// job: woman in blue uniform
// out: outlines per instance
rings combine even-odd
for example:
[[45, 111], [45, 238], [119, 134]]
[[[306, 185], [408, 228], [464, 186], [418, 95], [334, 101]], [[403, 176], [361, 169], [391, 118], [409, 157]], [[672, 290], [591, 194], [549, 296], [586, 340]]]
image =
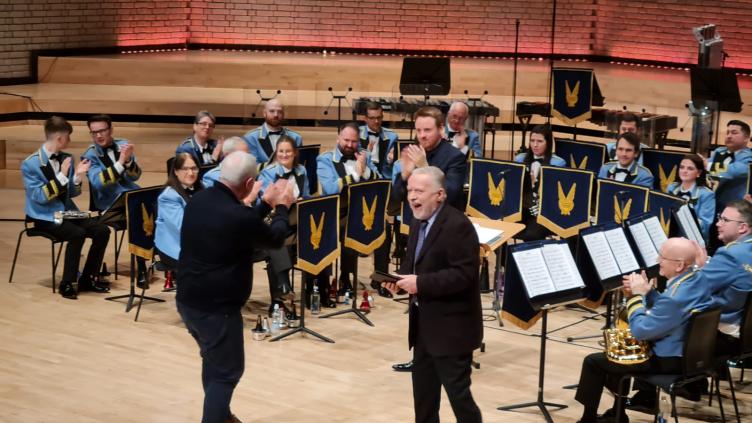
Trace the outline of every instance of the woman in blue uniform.
[[706, 243], [708, 243], [709, 232], [715, 216], [715, 195], [713, 191], [707, 187], [707, 172], [704, 166], [704, 162], [702, 157], [696, 154], [689, 154], [684, 157], [680, 163], [679, 170], [679, 177], [681, 182], [672, 183], [668, 188], [668, 192], [673, 195], [681, 197], [688, 201], [690, 207], [694, 210], [699, 222], [701, 232]]
[[[259, 194], [260, 199], [263, 195], [263, 191], [270, 185], [281, 179], [286, 179], [293, 188], [295, 198], [300, 199], [310, 198], [310, 189], [305, 167], [299, 163], [298, 147], [294, 139], [284, 134], [277, 140], [276, 149], [271, 158], [271, 164], [265, 167], [260, 173], [259, 178], [263, 185]], [[266, 251], [268, 259], [267, 273], [271, 298], [270, 314], [275, 304], [279, 304], [281, 308], [287, 309], [284, 302], [286, 296], [290, 294], [292, 290], [290, 280], [289, 271], [292, 267], [291, 252], [286, 246], [278, 249]], [[304, 273], [304, 280], [311, 278]]]
[[539, 178], [541, 166], [566, 167], [566, 161], [553, 154], [553, 137], [549, 125], [537, 125], [531, 131], [528, 152], [518, 154], [515, 158], [514, 162], [525, 164], [529, 177], [529, 181], [525, 181], [523, 192], [523, 219], [521, 223], [525, 224], [525, 229], [514, 237], [524, 241], [529, 241], [542, 239], [549, 235], [550, 231], [536, 222], [539, 201], [538, 196]]
[[158, 206], [156, 223], [155, 246], [162, 262], [172, 269], [177, 269], [180, 250], [180, 234], [184, 210], [188, 201], [194, 193], [204, 188], [198, 179], [199, 168], [192, 154], [186, 152], [175, 155], [172, 172], [168, 176], [164, 189], [158, 198]]

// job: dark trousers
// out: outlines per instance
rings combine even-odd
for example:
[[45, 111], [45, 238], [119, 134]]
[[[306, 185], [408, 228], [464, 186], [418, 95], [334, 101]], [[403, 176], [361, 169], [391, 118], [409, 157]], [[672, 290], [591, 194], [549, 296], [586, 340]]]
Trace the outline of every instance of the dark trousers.
[[412, 376], [415, 417], [416, 423], [438, 423], [442, 385], [445, 390], [458, 423], [482, 423], [481, 413], [472, 396], [470, 389], [472, 352], [466, 354], [451, 356], [434, 356], [429, 353], [419, 333], [414, 350]]
[[81, 275], [98, 276], [110, 235], [109, 228], [93, 218], [87, 219], [77, 219], [65, 220], [59, 225], [49, 221], [33, 220], [34, 227], [45, 231], [64, 241], [67, 241], [62, 279], [62, 283], [71, 283], [77, 281], [81, 253], [85, 239], [90, 238], [92, 243]]
[[374, 252], [374, 270], [388, 273], [389, 261], [389, 254], [391, 250], [392, 240], [392, 231], [393, 225], [386, 223], [385, 226], [385, 240], [383, 244], [378, 248]]
[[155, 248], [157, 255], [159, 255], [160, 260], [164, 265], [175, 273], [176, 273], [179, 264], [179, 260], [174, 258], [159, 250]]
[[629, 381], [619, 388], [618, 383], [624, 374], [657, 373], [681, 373], [681, 357], [660, 357], [654, 356], [646, 362], [638, 364], [626, 365], [610, 362], [603, 353], [594, 353], [587, 356], [583, 362], [580, 379], [575, 399], [585, 406], [581, 421], [595, 421], [600, 400], [604, 387], [608, 387], [615, 395], [614, 407], [619, 399], [624, 400], [629, 386]]
[[203, 407], [203, 414], [202, 423], [223, 423], [230, 416], [230, 404], [234, 390], [244, 371], [244, 354], [243, 323], [240, 310], [229, 313], [212, 313], [199, 310], [189, 307], [177, 302], [177, 308], [189, 332], [197, 342], [202, 359], [202, 384], [205, 395]]
[[279, 301], [283, 300], [282, 294], [293, 290], [290, 281], [290, 270], [292, 267], [292, 262], [290, 257], [290, 253], [287, 247], [285, 246], [275, 249], [263, 250], [267, 256], [267, 273], [269, 284], [269, 288], [271, 299]]

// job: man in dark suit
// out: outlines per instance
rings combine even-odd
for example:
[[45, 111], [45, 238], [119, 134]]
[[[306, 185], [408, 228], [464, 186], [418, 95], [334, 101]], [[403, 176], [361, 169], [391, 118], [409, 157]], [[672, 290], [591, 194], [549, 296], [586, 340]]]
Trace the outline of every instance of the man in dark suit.
[[[194, 195], [186, 207], [181, 230], [181, 251], [179, 261], [180, 282], [176, 297], [177, 308], [189, 332], [199, 345], [202, 361], [202, 381], [205, 394], [203, 409], [203, 423], [239, 422], [230, 411], [230, 403], [234, 389], [244, 371], [243, 324], [240, 310], [251, 294], [253, 274], [252, 267], [254, 250], [260, 248], [280, 248], [288, 233], [288, 209], [293, 200], [292, 191], [284, 179], [266, 188], [261, 205], [249, 208], [246, 200], [253, 190], [257, 169], [255, 158], [246, 152], [233, 152], [225, 158], [222, 165], [219, 183]], [[264, 217], [273, 209], [275, 213], [270, 225], [264, 224]]]
[[409, 322], [409, 344], [413, 351], [412, 380], [416, 423], [439, 423], [440, 393], [443, 385], [458, 423], [482, 422], [481, 414], [470, 392], [472, 351], [481, 346], [483, 331], [478, 270], [479, 266], [478, 239], [472, 223], [461, 211], [445, 205], [444, 173], [435, 166], [414, 169], [407, 183], [408, 201], [415, 217], [411, 225], [406, 254], [400, 268], [401, 280], [383, 285], [392, 292], [402, 288], [410, 294]]
[[[401, 158], [394, 164], [393, 173], [392, 199], [396, 204], [407, 200], [407, 181], [414, 170], [429, 166], [435, 166], [443, 172], [444, 176], [446, 203], [460, 210], [464, 210], [463, 195], [463, 185], [466, 179], [466, 156], [446, 140], [442, 139], [442, 129], [444, 125], [444, 117], [439, 109], [430, 106], [419, 109], [414, 116], [416, 135], [419, 145], [410, 145], [401, 152]], [[412, 371], [412, 361], [405, 363], [397, 363], [392, 366], [395, 371]], [[404, 247], [401, 241], [396, 248], [400, 250]]]

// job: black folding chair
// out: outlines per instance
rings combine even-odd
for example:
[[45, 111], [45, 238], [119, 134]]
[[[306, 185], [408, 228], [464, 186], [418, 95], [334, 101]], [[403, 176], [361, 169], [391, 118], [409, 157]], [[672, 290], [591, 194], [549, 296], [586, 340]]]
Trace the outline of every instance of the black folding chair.
[[[52, 289], [54, 294], [56, 291], [56, 272], [60, 257], [65, 241], [59, 239], [50, 233], [34, 227], [33, 222], [27, 215], [24, 222], [24, 228], [19, 234], [13, 260], [8, 283], [12, 283], [13, 276], [20, 247], [22, 236], [25, 234], [30, 237], [43, 237], [51, 241], [51, 252], [52, 274]], [[59, 245], [59, 246], [56, 252], [56, 246]]]
[[[720, 309], [715, 309], [696, 313], [691, 316], [688, 327], [683, 349], [682, 364], [682, 372], [678, 374], [642, 374], [624, 375], [621, 379], [618, 386], [622, 386], [629, 377], [646, 382], [656, 387], [656, 407], [660, 402], [660, 389], [664, 390], [670, 395], [672, 411], [676, 423], [678, 423], [678, 415], [676, 409], [676, 390], [689, 384], [715, 375], [716, 366], [715, 353], [716, 338], [718, 325], [720, 318]], [[722, 422], [726, 422], [718, 386], [718, 381], [716, 377], [715, 386]], [[623, 401], [617, 401], [615, 413], [618, 420], [622, 414]]]

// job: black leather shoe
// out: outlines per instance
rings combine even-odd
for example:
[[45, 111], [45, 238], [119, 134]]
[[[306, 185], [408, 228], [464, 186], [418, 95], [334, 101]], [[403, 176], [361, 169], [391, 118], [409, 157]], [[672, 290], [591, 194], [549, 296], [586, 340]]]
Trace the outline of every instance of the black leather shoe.
[[652, 392], [643, 391], [639, 391], [632, 397], [627, 399], [625, 404], [625, 408], [630, 410], [652, 415], [655, 414], [656, 409], [655, 394]]
[[136, 284], [137, 288], [142, 289], [149, 289], [149, 286], [147, 278], [145, 274], [141, 273], [137, 276], [137, 280]]
[[411, 372], [413, 367], [413, 362], [411, 359], [409, 362], [393, 364], [392, 366], [393, 370], [400, 372]]
[[106, 293], [110, 292], [109, 287], [102, 285], [98, 280], [91, 276], [81, 276], [78, 283], [79, 291], [90, 291], [98, 293]]
[[61, 282], [58, 288], [58, 290], [61, 296], [67, 299], [77, 299], [77, 292], [72, 283], [68, 282]]

